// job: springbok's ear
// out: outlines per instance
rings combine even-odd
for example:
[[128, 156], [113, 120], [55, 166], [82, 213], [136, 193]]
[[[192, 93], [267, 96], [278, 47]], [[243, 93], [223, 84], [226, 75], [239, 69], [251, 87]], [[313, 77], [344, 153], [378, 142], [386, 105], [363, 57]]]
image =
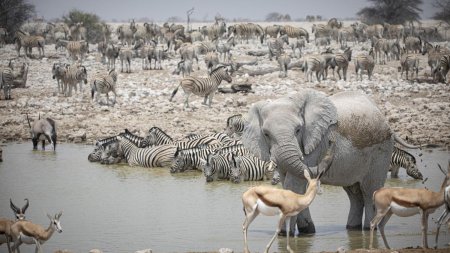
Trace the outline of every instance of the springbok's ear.
[[62, 214], [62, 211], [60, 211], [57, 216], [58, 221], [61, 216]]
[[306, 168], [304, 171], [304, 176], [309, 182], [311, 179], [310, 174], [308, 170]]
[[53, 220], [53, 217], [47, 213], [47, 217], [51, 220]]

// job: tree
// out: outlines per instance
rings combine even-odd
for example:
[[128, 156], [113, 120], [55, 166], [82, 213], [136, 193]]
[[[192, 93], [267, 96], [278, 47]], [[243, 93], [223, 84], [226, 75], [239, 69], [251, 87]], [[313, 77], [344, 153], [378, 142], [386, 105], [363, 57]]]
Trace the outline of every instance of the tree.
[[374, 5], [370, 7], [366, 7], [360, 10], [357, 14], [363, 22], [370, 24], [378, 23], [382, 23], [386, 22], [392, 24], [402, 24], [408, 21], [418, 21], [420, 18], [420, 14], [423, 10], [419, 6], [424, 1], [420, 0], [368, 0], [374, 4]]
[[450, 24], [450, 0], [435, 0], [435, 3], [432, 5], [435, 7], [441, 10], [435, 14], [433, 17], [434, 19], [441, 20], [447, 23], [448, 24]]
[[13, 38], [15, 33], [20, 27], [24, 22], [35, 15], [35, 5], [31, 4], [26, 0], [0, 0], [0, 27], [3, 27], [7, 29], [10, 38]]
[[87, 31], [87, 41], [92, 43], [96, 43], [103, 40], [103, 34], [102, 23], [99, 17], [95, 14], [86, 13], [76, 9], [72, 9], [67, 16], [63, 16], [63, 20], [69, 27], [77, 23], [82, 22]]

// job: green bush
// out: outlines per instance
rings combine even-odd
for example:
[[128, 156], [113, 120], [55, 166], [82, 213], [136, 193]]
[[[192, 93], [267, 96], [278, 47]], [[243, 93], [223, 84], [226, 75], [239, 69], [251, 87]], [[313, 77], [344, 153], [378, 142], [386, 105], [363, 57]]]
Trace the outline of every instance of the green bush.
[[35, 15], [35, 5], [31, 4], [26, 0], [16, 0], [14, 1], [0, 0], [0, 27], [6, 28], [9, 34], [8, 41], [12, 41], [14, 37], [16, 32], [24, 22]]
[[97, 43], [103, 40], [103, 36], [102, 23], [100, 19], [96, 14], [86, 13], [76, 9], [70, 11], [68, 15], [63, 16], [63, 21], [70, 27], [77, 23], [82, 22], [87, 31], [86, 38], [88, 42], [93, 43]]

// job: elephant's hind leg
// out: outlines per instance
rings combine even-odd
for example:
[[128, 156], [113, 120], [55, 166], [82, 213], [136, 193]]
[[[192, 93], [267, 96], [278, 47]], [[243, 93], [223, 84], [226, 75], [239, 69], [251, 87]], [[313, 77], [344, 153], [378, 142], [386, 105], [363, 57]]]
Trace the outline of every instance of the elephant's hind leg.
[[349, 198], [350, 202], [350, 209], [348, 217], [347, 222], [346, 228], [350, 230], [360, 230], [362, 227], [362, 222], [364, 207], [364, 199], [360, 188], [360, 184], [358, 183], [352, 184], [354, 185], [343, 187], [343, 188], [346, 192]]

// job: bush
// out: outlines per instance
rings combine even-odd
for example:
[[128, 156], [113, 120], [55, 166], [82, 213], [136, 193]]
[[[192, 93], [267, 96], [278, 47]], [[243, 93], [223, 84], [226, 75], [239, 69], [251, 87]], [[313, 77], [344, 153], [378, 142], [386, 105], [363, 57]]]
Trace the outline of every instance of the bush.
[[70, 27], [77, 23], [82, 22], [87, 31], [87, 41], [91, 43], [97, 43], [103, 40], [103, 34], [102, 23], [99, 17], [95, 14], [86, 13], [79, 10], [73, 9], [75, 10], [70, 11], [68, 15], [63, 17], [63, 21]]
[[439, 9], [440, 11], [436, 13], [435, 14], [433, 17], [435, 19], [443, 21], [447, 23], [448, 24], [450, 24], [450, 0], [436, 0], [433, 6]]
[[368, 24], [382, 24], [385, 22], [392, 24], [403, 24], [408, 21], [418, 21], [420, 18], [420, 13], [423, 10], [418, 7], [422, 4], [422, 0], [370, 0], [368, 1], [373, 2], [374, 6], [362, 8], [357, 14], [361, 19], [364, 22]]
[[0, 0], [0, 27], [6, 28], [9, 34], [8, 41], [12, 41], [14, 37], [16, 32], [24, 22], [35, 15], [35, 6], [27, 2], [27, 0], [16, 0], [12, 1], [4, 0]]
[[284, 15], [280, 13], [276, 12], [272, 12], [268, 14], [267, 13], [265, 20], [267, 22], [274, 22], [287, 21], [291, 21], [291, 18], [289, 14], [286, 14]]

